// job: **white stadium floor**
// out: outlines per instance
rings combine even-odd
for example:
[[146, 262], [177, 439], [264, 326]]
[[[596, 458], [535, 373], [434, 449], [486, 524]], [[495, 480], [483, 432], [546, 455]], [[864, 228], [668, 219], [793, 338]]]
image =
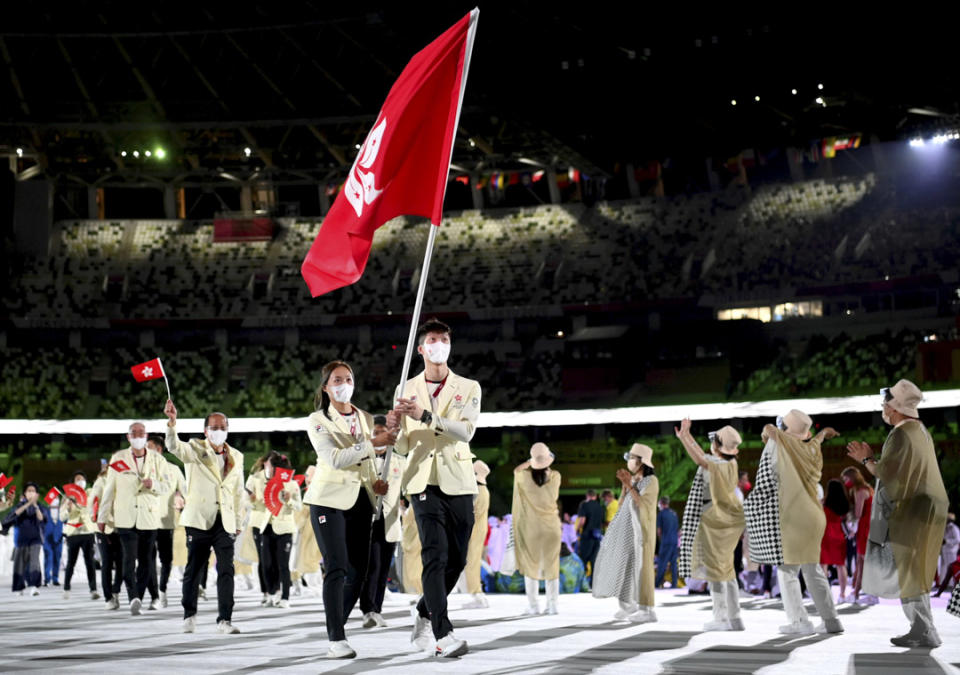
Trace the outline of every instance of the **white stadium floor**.
[[40, 597], [19, 597], [3, 590], [0, 603], [0, 672], [171, 673], [422, 673], [775, 673], [838, 674], [960, 673], [960, 620], [944, 613], [947, 596], [934, 600], [934, 614], [944, 645], [936, 650], [907, 650], [890, 646], [889, 637], [907, 631], [898, 603], [887, 602], [871, 607], [840, 605], [845, 634], [790, 639], [775, 632], [785, 619], [778, 600], [743, 599], [744, 633], [703, 633], [700, 626], [710, 617], [708, 596], [687, 596], [684, 591], [657, 591], [658, 624], [636, 625], [614, 622], [615, 600], [595, 600], [587, 594], [561, 595], [558, 616], [522, 617], [525, 599], [522, 595], [491, 595], [489, 610], [456, 610], [468, 597], [450, 596], [455, 632], [470, 643], [470, 653], [452, 661], [409, 651], [410, 596], [393, 596], [383, 610], [389, 627], [363, 630], [356, 610], [347, 625], [347, 637], [359, 656], [349, 661], [325, 660], [326, 642], [321, 600], [314, 597], [295, 597], [289, 610], [260, 608], [258, 592], [240, 589], [233, 620], [243, 633], [228, 637], [215, 632], [216, 601], [213, 581], [209, 600], [201, 601], [196, 634], [182, 634], [178, 585], [171, 584], [169, 608], [132, 618], [126, 610], [106, 611], [102, 600], [90, 601], [80, 574], [75, 576], [73, 598], [64, 601], [60, 588], [42, 588]]

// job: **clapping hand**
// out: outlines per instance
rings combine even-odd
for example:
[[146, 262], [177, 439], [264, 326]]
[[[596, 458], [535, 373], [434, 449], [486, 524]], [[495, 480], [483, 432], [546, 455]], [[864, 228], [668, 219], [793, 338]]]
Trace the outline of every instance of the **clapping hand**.
[[616, 476], [621, 483], [625, 489], [630, 489], [632, 485], [633, 478], [629, 471], [622, 468], [617, 470]]
[[858, 441], [851, 441], [847, 446], [848, 456], [855, 460], [862, 462], [865, 458], [873, 456], [873, 452], [869, 445], [866, 443]]

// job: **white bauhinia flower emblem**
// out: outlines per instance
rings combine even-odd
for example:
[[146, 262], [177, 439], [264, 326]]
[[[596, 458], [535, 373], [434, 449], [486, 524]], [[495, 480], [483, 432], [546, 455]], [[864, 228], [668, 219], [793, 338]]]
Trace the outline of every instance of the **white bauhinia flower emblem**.
[[145, 377], [152, 377], [153, 375], [153, 369], [150, 367], [144, 367], [142, 371], [142, 375]]
[[375, 187], [376, 177], [373, 172], [365, 169], [369, 169], [377, 158], [386, 128], [386, 120], [385, 118], [372, 129], [360, 150], [347, 178], [345, 189], [345, 196], [354, 209], [358, 217], [362, 216], [363, 206], [371, 204], [383, 191]]

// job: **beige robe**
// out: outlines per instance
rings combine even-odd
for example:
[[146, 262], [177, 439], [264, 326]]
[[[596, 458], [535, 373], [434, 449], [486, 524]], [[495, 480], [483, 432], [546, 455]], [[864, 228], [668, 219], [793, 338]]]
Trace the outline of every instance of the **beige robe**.
[[295, 572], [300, 575], [311, 574], [319, 571], [322, 558], [312, 525], [309, 506], [294, 513], [294, 521], [299, 534], [296, 557]]
[[551, 580], [559, 577], [559, 561], [562, 531], [557, 502], [561, 481], [561, 473], [550, 469], [547, 481], [542, 487], [535, 483], [530, 469], [522, 469], [514, 472], [514, 486], [512, 508], [517, 568], [524, 576], [540, 580]]
[[404, 592], [410, 594], [422, 594], [422, 571], [421, 544], [418, 529], [412, 506], [402, 515], [402, 540], [403, 562], [402, 566], [403, 588]]
[[472, 594], [483, 593], [481, 578], [481, 565], [488, 528], [488, 516], [490, 500], [490, 494], [486, 485], [478, 485], [478, 494], [474, 502], [474, 525], [468, 545], [467, 559], [465, 570], [465, 576], [467, 584], [467, 593]]
[[935, 574], [947, 519], [948, 499], [938, 465], [932, 438], [923, 424], [918, 421], [911, 420], [891, 431], [883, 446], [881, 459], [876, 466], [876, 474], [894, 506], [893, 511], [888, 518], [889, 537], [897, 570], [901, 599], [929, 593]]
[[692, 548], [692, 567], [695, 577], [715, 582], [727, 581], [735, 579], [734, 552], [745, 527], [743, 508], [736, 494], [738, 468], [735, 460], [718, 462], [708, 460], [707, 469], [701, 469], [709, 472], [710, 503], [702, 512]]
[[185, 528], [180, 524], [180, 512], [177, 510], [175, 518], [177, 525], [173, 531], [173, 546], [172, 566], [177, 567], [185, 567], [187, 563], [188, 555]]
[[821, 542], [826, 525], [825, 515], [817, 494], [817, 487], [821, 478], [823, 464], [820, 436], [804, 441], [777, 429], [777, 464], [781, 533], [784, 565], [819, 563]]
[[[654, 561], [655, 547], [654, 543], [657, 539], [656, 524], [657, 508], [659, 493], [659, 483], [656, 476], [652, 475], [647, 486], [639, 497], [639, 505], [638, 512], [643, 542], [643, 553], [639, 590], [639, 602], [641, 606], [652, 607], [655, 603], [654, 595], [656, 570]], [[632, 496], [624, 494], [620, 500], [621, 504]]]

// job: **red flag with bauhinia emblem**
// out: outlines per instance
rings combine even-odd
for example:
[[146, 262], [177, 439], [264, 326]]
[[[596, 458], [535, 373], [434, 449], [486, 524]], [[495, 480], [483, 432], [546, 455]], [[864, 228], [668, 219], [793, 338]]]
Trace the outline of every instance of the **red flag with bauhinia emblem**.
[[155, 358], [147, 362], [131, 367], [131, 371], [137, 382], [143, 382], [164, 377], [163, 369], [159, 358]]
[[361, 277], [367, 263], [375, 230], [396, 216], [411, 215], [429, 218], [434, 225], [440, 224], [451, 155], [463, 96], [479, 11], [474, 9], [411, 59], [392, 87], [371, 130], [359, 150], [342, 190], [338, 195], [302, 265], [302, 275], [314, 297], [356, 282]]
[[44, 499], [47, 504], [50, 505], [61, 495], [60, 491], [55, 487], [54, 487], [49, 490]]

